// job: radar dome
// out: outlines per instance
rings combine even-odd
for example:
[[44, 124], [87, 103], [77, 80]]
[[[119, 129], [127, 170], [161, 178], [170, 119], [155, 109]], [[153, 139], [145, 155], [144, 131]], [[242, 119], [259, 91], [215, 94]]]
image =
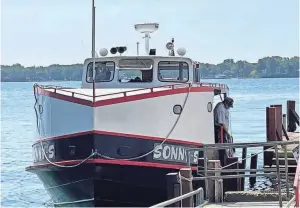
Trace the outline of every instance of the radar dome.
[[136, 31], [140, 32], [141, 33], [152, 33], [156, 31], [159, 27], [159, 24], [157, 23], [145, 23], [143, 24], [135, 24], [134, 26]]
[[102, 48], [99, 50], [99, 54], [102, 56], [106, 56], [108, 54], [108, 50], [106, 48]]
[[179, 56], [184, 56], [186, 53], [186, 49], [184, 48], [179, 48], [178, 47], [177, 52]]

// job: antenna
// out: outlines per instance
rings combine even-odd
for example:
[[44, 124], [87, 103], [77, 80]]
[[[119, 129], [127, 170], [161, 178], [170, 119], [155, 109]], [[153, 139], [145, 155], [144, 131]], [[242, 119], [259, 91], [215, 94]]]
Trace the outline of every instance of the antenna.
[[95, 76], [96, 72], [95, 67], [95, 4], [94, 0], [92, 0], [92, 50], [93, 66], [93, 102], [95, 102]]
[[143, 24], [135, 24], [134, 27], [135, 25], [135, 30], [141, 33], [143, 33], [146, 35], [142, 38], [145, 38], [145, 50], [147, 56], [149, 53], [149, 45], [150, 33], [152, 33], [156, 31], [159, 27], [159, 24], [157, 23], [145, 23]]
[[94, 0], [92, 0], [92, 56], [94, 59], [95, 55], [95, 4]]

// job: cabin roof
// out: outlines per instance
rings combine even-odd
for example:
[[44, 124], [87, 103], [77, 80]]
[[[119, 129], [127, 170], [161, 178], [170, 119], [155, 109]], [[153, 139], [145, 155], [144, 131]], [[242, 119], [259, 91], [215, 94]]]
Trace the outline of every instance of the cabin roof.
[[[95, 58], [96, 63], [98, 61], [109, 60], [113, 60], [117, 61], [121, 59], [126, 59], [126, 58], [130, 59], [134, 58], [141, 59], [162, 59], [177, 60], [181, 60], [193, 62], [193, 60], [187, 57], [173, 56], [164, 56], [151, 55], [147, 56], [108, 56]], [[85, 58], [84, 64], [85, 64], [89, 63], [93, 61], [93, 58], [87, 58], [86, 60]]]

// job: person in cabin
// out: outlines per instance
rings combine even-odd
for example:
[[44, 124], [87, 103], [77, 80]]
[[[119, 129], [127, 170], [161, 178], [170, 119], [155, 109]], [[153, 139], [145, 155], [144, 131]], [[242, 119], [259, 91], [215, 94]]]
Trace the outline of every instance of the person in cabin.
[[[226, 97], [223, 101], [218, 103], [214, 109], [214, 113], [215, 131], [215, 143], [220, 143], [221, 138], [220, 129], [221, 131], [221, 126], [223, 126], [223, 142], [226, 143], [231, 143], [233, 142], [233, 138], [229, 132], [229, 109], [233, 107], [234, 100], [232, 98], [228, 97]], [[226, 150], [226, 155], [223, 155], [227, 157], [232, 157], [233, 155], [234, 150], [233, 149], [230, 149]], [[222, 152], [224, 151], [220, 151], [218, 152]]]

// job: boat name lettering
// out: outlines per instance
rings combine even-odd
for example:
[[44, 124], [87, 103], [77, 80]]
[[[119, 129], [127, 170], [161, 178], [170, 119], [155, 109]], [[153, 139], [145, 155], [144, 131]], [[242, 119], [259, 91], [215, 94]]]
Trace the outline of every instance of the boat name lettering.
[[46, 160], [45, 155], [49, 160], [53, 160], [55, 157], [55, 151], [54, 144], [52, 143], [45, 143], [44, 141], [43, 145], [45, 153], [44, 155], [43, 150], [41, 144], [39, 143], [33, 146], [33, 154], [34, 162], [38, 162], [41, 161]]
[[153, 154], [153, 159], [156, 160], [172, 161], [175, 162], [188, 163], [188, 159], [187, 155], [189, 152], [190, 158], [190, 164], [198, 164], [198, 153], [200, 152], [193, 150], [187, 151], [189, 148], [181, 146], [173, 145], [166, 144], [154, 143], [154, 146], [155, 150]]

